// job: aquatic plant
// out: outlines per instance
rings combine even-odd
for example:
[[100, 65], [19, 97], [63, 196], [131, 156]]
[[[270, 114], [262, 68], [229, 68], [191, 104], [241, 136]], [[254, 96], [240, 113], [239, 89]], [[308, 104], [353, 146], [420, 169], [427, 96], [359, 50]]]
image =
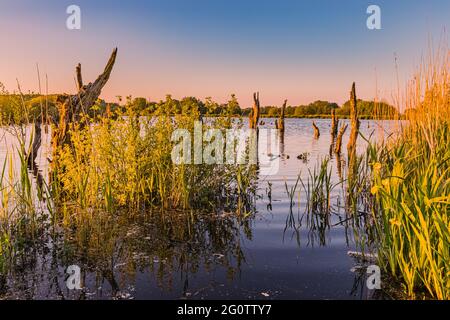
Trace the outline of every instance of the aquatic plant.
[[[127, 207], [130, 211], [138, 211], [148, 206], [152, 207], [159, 206], [166, 208], [203, 208], [204, 210], [223, 205], [227, 202], [226, 198], [231, 199], [235, 191], [242, 196], [248, 192], [251, 181], [250, 166], [244, 165], [207, 164], [197, 165], [186, 163], [174, 164], [171, 157], [174, 144], [171, 140], [172, 132], [180, 127], [193, 133], [194, 123], [198, 118], [198, 113], [182, 115], [173, 118], [162, 109], [152, 118], [139, 117], [139, 126], [130, 121], [135, 117], [132, 110], [118, 111], [114, 118], [107, 121], [92, 121], [92, 125], [88, 127], [73, 126], [70, 130], [70, 145], [57, 149], [57, 159], [60, 169], [56, 174], [54, 183], [58, 183], [62, 186], [59, 202], [71, 201], [81, 208], [102, 208], [107, 209]], [[204, 123], [203, 130], [217, 125], [216, 120], [212, 120], [209, 124]]]
[[332, 169], [328, 170], [329, 164], [329, 158], [325, 157], [322, 161], [317, 164], [313, 169], [314, 170], [308, 169], [308, 176], [306, 181], [300, 180], [306, 195], [306, 212], [322, 215], [326, 215], [330, 213], [331, 205], [331, 192], [335, 185], [332, 184], [331, 179]]
[[408, 87], [406, 102], [408, 123], [402, 128], [401, 132], [388, 143], [372, 147], [369, 156], [373, 170], [371, 192], [375, 200], [374, 214], [380, 240], [379, 259], [385, 270], [404, 285], [407, 294], [411, 299], [423, 293], [427, 296], [438, 299], [450, 299], [450, 165], [450, 82], [448, 49], [444, 48], [425, 65], [421, 67], [418, 73]]
[[358, 111], [356, 93], [356, 86], [354, 82], [350, 94], [350, 113], [351, 129], [349, 141], [347, 147], [349, 163], [349, 170], [352, 170], [353, 165], [355, 161], [356, 151], [356, 143], [359, 131], [360, 121], [358, 117]]

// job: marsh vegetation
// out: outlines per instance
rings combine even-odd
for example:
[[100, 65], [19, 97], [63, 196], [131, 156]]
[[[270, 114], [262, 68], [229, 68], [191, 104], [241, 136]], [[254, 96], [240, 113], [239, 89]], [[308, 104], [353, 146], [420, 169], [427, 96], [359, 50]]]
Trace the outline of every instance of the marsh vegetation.
[[[356, 85], [351, 88], [349, 103], [345, 105], [350, 119], [338, 119], [339, 111], [327, 108], [332, 119], [290, 119], [286, 101], [278, 114], [261, 122], [260, 94], [254, 94], [254, 105], [249, 113], [237, 114], [238, 104], [234, 96], [223, 109], [209, 99], [203, 102], [190, 98], [181, 103], [170, 98], [152, 106], [152, 113], [143, 112], [131, 98], [123, 105], [109, 105], [97, 99], [115, 64], [111, 57], [104, 71], [93, 84], [84, 85], [81, 76], [81, 66], [77, 67], [78, 93], [71, 96], [22, 95], [9, 95], [4, 88], [2, 99], [14, 112], [2, 113], [0, 192], [0, 297], [53, 298], [159, 298], [240, 297], [247, 298], [356, 297], [359, 289], [366, 297], [449, 299], [450, 290], [450, 222], [448, 217], [450, 201], [450, 83], [448, 53], [446, 49], [420, 70], [408, 87], [404, 103], [409, 111], [402, 114], [391, 108], [372, 108], [371, 120], [362, 120], [362, 101], [357, 99]], [[281, 160], [279, 172], [272, 176], [261, 175], [259, 164], [175, 164], [172, 160], [173, 132], [180, 128], [193, 134], [195, 121], [202, 121], [204, 129], [277, 128], [279, 147], [270, 158]], [[364, 269], [375, 256], [385, 278], [381, 292], [369, 292], [363, 287], [365, 272], [350, 272]], [[65, 289], [65, 267], [79, 264], [83, 271], [83, 290], [75, 292]], [[358, 259], [347, 256], [349, 249], [359, 252]]]

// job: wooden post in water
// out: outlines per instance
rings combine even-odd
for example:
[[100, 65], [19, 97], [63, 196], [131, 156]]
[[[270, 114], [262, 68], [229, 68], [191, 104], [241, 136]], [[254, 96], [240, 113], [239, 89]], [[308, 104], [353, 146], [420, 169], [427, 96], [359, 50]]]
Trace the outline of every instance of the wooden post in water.
[[35, 162], [37, 155], [38, 149], [39, 149], [41, 145], [42, 135], [42, 127], [41, 129], [42, 122], [41, 118], [37, 118], [34, 123], [33, 138], [33, 142], [31, 148], [30, 153], [28, 156], [27, 163], [29, 168], [31, 169], [37, 166]]
[[253, 99], [254, 101], [251, 113], [250, 114], [249, 121], [249, 125], [250, 129], [257, 129], [259, 121], [260, 113], [260, 109], [259, 92], [255, 93], [254, 92]]
[[317, 139], [320, 137], [320, 131], [318, 127], [317, 126], [313, 120], [312, 126], [313, 124], [314, 132], [314, 138]]
[[335, 150], [334, 150], [337, 155], [340, 155], [341, 153], [342, 139], [348, 126], [347, 124], [343, 126], [342, 126], [338, 133], [335, 148]]
[[339, 121], [336, 117], [335, 110], [334, 108], [331, 112], [331, 129], [332, 141], [334, 141], [335, 140], [338, 133], [338, 129]]
[[285, 100], [281, 109], [280, 115], [278, 120], [277, 118], [276, 122], [276, 128], [279, 129], [281, 134], [284, 134], [285, 130], [285, 111], [287, 103], [287, 100]]

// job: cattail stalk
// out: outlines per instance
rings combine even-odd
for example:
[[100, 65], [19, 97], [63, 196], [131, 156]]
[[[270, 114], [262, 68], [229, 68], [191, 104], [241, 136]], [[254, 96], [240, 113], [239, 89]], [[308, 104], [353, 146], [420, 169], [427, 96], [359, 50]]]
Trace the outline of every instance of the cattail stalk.
[[349, 163], [352, 163], [355, 157], [356, 153], [356, 143], [359, 130], [360, 122], [358, 118], [357, 103], [355, 84], [354, 82], [350, 94], [350, 113], [351, 129], [349, 141], [347, 147]]

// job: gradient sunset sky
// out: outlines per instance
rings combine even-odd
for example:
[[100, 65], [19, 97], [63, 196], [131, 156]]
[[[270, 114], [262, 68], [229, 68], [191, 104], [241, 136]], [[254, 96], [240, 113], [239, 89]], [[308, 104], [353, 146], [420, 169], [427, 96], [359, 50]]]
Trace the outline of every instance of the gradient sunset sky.
[[[169, 93], [178, 99], [185, 96], [210, 97], [219, 102], [227, 101], [231, 93], [235, 93], [244, 108], [250, 104], [253, 91], [260, 91], [262, 105], [279, 105], [286, 98], [292, 106], [320, 99], [342, 103], [347, 100], [351, 82], [356, 81], [359, 98], [372, 99], [376, 94], [389, 100], [396, 89], [396, 77], [394, 56], [398, 56], [400, 82], [406, 80], [427, 50], [429, 39], [438, 42], [449, 37], [443, 32], [450, 22], [450, 0], [409, 0], [381, 1], [347, 0], [343, 1], [323, 0], [151, 0], [147, 1], [91, 0], [0, 0], [0, 79], [10, 92], [17, 88], [16, 77], [20, 83], [23, 91], [38, 91], [36, 67], [37, 62], [42, 75], [48, 74], [50, 92], [75, 93], [74, 68], [78, 62], [82, 63], [84, 82], [93, 81], [102, 70], [113, 48], [119, 47], [118, 58], [110, 80], [104, 89], [101, 97], [114, 102], [117, 95], [141, 96], [153, 100], [159, 100]], [[66, 8], [73, 3], [81, 7], [82, 21], [81, 30], [67, 30], [66, 25]], [[366, 28], [367, 8], [371, 3], [381, 6], [382, 30], [370, 30]]]

